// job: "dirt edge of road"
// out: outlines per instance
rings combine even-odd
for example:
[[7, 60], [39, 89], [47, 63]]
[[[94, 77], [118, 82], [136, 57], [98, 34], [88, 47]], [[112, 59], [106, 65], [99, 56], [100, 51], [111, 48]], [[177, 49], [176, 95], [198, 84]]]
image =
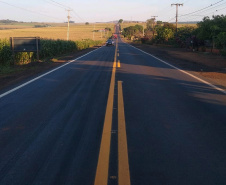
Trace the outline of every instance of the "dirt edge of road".
[[221, 56], [209, 53], [195, 52], [187, 50], [184, 48], [177, 48], [160, 46], [152, 45], [140, 44], [129, 42], [124, 39], [123, 40], [124, 42], [153, 55], [154, 56], [167, 62], [200, 78], [204, 80], [225, 90], [226, 90], [226, 57]]
[[9, 86], [13, 86], [23, 81], [39, 74], [41, 74], [57, 67], [69, 61], [77, 58], [102, 46], [97, 46], [95, 47], [94, 47], [79, 51], [75, 53], [68, 54], [60, 57], [58, 57], [51, 59], [46, 60], [48, 61], [42, 62], [34, 62], [24, 65], [22, 65], [14, 66], [13, 72], [5, 74], [0, 74], [0, 90], [2, 90], [11, 87]]

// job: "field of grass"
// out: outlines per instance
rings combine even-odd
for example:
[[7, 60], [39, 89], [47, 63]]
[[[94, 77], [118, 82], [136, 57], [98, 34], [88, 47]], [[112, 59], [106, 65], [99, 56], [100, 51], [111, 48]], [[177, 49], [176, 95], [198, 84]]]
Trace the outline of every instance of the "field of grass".
[[197, 24], [178, 24], [178, 28], [183, 27], [192, 27], [197, 28]]
[[5, 24], [0, 24], [0, 30], [5, 29], [17, 29], [30, 28], [35, 27], [33, 26], [23, 25], [19, 25], [9, 24], [11, 25]]
[[[67, 36], [67, 24], [55, 24], [56, 27], [30, 28], [34, 26], [35, 25], [27, 24], [23, 25], [23, 24], [19, 26], [25, 26], [23, 27], [18, 29], [14, 29], [0, 30], [0, 39], [2, 39], [12, 37], [36, 37], [36, 36], [47, 39], [59, 39], [66, 40]], [[71, 24], [70, 27], [70, 35], [69, 39], [74, 41], [77, 40], [87, 39], [102, 40], [106, 40], [107, 37], [111, 36], [111, 32], [105, 34], [100, 32], [96, 32], [93, 34], [94, 25], [90, 24], [91, 25], [77, 24]], [[95, 24], [95, 30], [98, 30], [103, 29], [107, 27], [111, 28], [113, 31], [114, 25], [115, 24], [111, 24], [97, 23], [99, 24]], [[14, 28], [18, 27], [18, 25], [0, 25], [0, 29], [2, 26], [6, 26]]]

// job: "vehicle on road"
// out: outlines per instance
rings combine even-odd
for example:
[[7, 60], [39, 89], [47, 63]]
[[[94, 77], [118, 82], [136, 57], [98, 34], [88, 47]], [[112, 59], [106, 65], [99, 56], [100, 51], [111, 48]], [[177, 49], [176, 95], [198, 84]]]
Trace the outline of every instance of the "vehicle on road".
[[106, 43], [106, 46], [114, 46], [114, 41], [112, 39], [108, 39]]
[[113, 34], [113, 38], [116, 39], [117, 39], [117, 34]]

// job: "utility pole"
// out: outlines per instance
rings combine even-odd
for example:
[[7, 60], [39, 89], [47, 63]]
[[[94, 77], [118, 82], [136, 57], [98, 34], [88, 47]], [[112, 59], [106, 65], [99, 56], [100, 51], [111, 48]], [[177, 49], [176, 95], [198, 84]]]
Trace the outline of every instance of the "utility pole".
[[69, 39], [69, 32], [70, 20], [71, 16], [70, 18], [70, 11], [73, 11], [70, 9], [65, 10], [68, 11], [68, 17], [67, 15], [68, 20], [68, 24], [67, 37], [67, 42]]
[[152, 18], [153, 20], [153, 38], [154, 36], [154, 32], [155, 34], [154, 30], [156, 17], [159, 17], [157, 16], [150, 16], [154, 18]]
[[143, 38], [144, 36], [144, 25], [142, 23], [143, 29]]
[[175, 3], [177, 4], [171, 4], [171, 6], [175, 6], [174, 5], [176, 6], [176, 31], [177, 33], [178, 25], [178, 8], [179, 6], [183, 6], [183, 4]]
[[93, 29], [93, 40], [95, 40], [95, 24], [94, 22]]

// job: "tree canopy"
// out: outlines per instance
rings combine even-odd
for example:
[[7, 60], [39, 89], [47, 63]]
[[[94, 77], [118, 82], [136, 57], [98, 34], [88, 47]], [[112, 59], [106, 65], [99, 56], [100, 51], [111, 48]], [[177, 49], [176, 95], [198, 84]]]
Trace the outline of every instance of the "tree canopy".
[[123, 21], [123, 19], [120, 19], [118, 22], [121, 24]]

